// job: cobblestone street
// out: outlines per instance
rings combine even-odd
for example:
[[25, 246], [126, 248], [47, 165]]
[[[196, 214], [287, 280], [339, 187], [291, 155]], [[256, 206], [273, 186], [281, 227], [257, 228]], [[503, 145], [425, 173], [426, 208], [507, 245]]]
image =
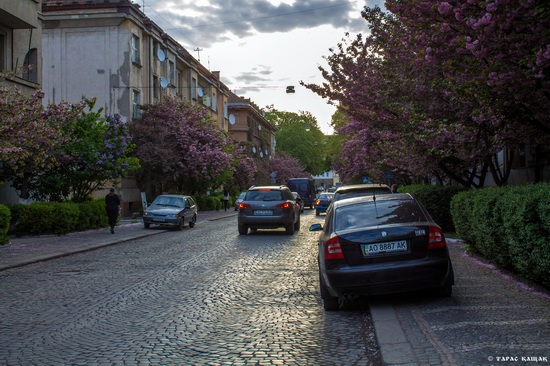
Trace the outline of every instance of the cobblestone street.
[[238, 236], [235, 219], [226, 219], [178, 232], [172, 231], [84, 253], [0, 272], [0, 345], [0, 362], [7, 365], [275, 365], [380, 365], [380, 357], [366, 304], [333, 313], [324, 313], [317, 290], [316, 235], [307, 231], [310, 222], [316, 220], [312, 214], [302, 217], [302, 230], [294, 236], [285, 235], [284, 231], [264, 231], [246, 236]]

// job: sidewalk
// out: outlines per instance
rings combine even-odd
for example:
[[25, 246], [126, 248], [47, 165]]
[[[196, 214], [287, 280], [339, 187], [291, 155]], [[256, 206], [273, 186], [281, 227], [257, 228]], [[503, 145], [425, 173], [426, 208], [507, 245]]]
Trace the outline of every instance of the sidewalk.
[[[81, 232], [75, 232], [60, 236], [54, 235], [47, 235], [23, 237], [13, 237], [7, 245], [0, 245], [0, 271], [42, 261], [87, 251], [127, 241], [158, 234], [170, 230], [157, 227], [149, 229], [144, 229], [141, 218], [136, 219], [122, 219], [120, 224], [115, 229], [115, 235], [111, 234], [108, 228], [94, 229]], [[232, 209], [227, 211], [199, 211], [197, 218], [197, 226], [209, 221], [236, 216], [237, 212]], [[186, 226], [183, 230], [191, 230]]]

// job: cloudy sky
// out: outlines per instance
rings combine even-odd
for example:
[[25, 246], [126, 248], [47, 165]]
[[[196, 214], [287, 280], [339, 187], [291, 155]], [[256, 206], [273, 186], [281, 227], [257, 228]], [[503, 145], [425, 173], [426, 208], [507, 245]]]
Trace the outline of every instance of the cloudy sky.
[[[359, 14], [364, 7], [382, 3], [381, 0], [346, 1], [342, 0], [146, 0], [135, 0], [142, 8], [146, 15], [197, 58], [211, 71], [220, 71], [222, 81], [237, 95], [250, 98], [261, 108], [272, 105], [278, 110], [292, 112], [309, 111], [315, 116], [323, 132], [331, 134], [330, 121], [335, 109], [314, 93], [300, 86], [299, 81], [318, 83], [323, 81], [318, 66], [326, 66], [323, 56], [330, 55], [329, 48], [335, 47], [348, 31], [352, 35], [367, 32], [367, 24]], [[296, 93], [286, 94], [286, 86], [294, 86]]]

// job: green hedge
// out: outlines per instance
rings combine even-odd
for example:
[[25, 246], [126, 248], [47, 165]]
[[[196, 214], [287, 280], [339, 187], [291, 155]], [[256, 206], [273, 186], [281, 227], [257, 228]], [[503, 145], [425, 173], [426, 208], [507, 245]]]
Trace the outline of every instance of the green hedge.
[[30, 235], [52, 234], [62, 235], [74, 231], [78, 231], [108, 226], [104, 200], [100, 199], [89, 203], [83, 203], [79, 204], [75, 203], [39, 202], [33, 203], [29, 205], [19, 204], [9, 206], [11, 214], [11, 231], [17, 235], [32, 234]]
[[460, 187], [428, 185], [411, 185], [398, 188], [398, 192], [403, 193], [409, 193], [423, 204], [426, 208], [436, 223], [441, 226], [444, 231], [449, 232], [454, 232], [455, 230], [450, 212], [451, 201], [453, 196], [458, 193], [464, 191], [464, 189]]
[[11, 217], [11, 213], [8, 207], [4, 205], [0, 204], [0, 245], [7, 244], [9, 241], [9, 232]]
[[487, 188], [458, 194], [453, 199], [451, 205], [451, 211], [457, 233], [468, 243], [473, 251], [479, 254], [503, 267], [511, 269], [525, 277], [550, 287], [550, 224], [550, 184], [545, 182], [540, 184], [498, 188]]

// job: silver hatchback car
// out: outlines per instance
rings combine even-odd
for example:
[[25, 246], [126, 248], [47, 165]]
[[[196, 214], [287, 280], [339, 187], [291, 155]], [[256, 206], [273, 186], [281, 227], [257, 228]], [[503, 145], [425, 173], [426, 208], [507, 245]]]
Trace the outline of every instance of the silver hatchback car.
[[253, 230], [262, 229], [271, 229], [284, 227], [287, 233], [291, 235], [296, 231], [300, 229], [300, 206], [296, 201], [292, 193], [288, 187], [284, 186], [265, 186], [251, 187], [247, 192], [243, 200], [239, 205], [238, 224], [238, 230], [240, 235], [246, 235], [249, 229]]
[[191, 196], [166, 194], [168, 195], [160, 195], [148, 206], [143, 218], [144, 227], [147, 229], [152, 225], [172, 226], [180, 230], [187, 224], [192, 228], [194, 227], [197, 220], [197, 212], [198, 208], [195, 202]]

